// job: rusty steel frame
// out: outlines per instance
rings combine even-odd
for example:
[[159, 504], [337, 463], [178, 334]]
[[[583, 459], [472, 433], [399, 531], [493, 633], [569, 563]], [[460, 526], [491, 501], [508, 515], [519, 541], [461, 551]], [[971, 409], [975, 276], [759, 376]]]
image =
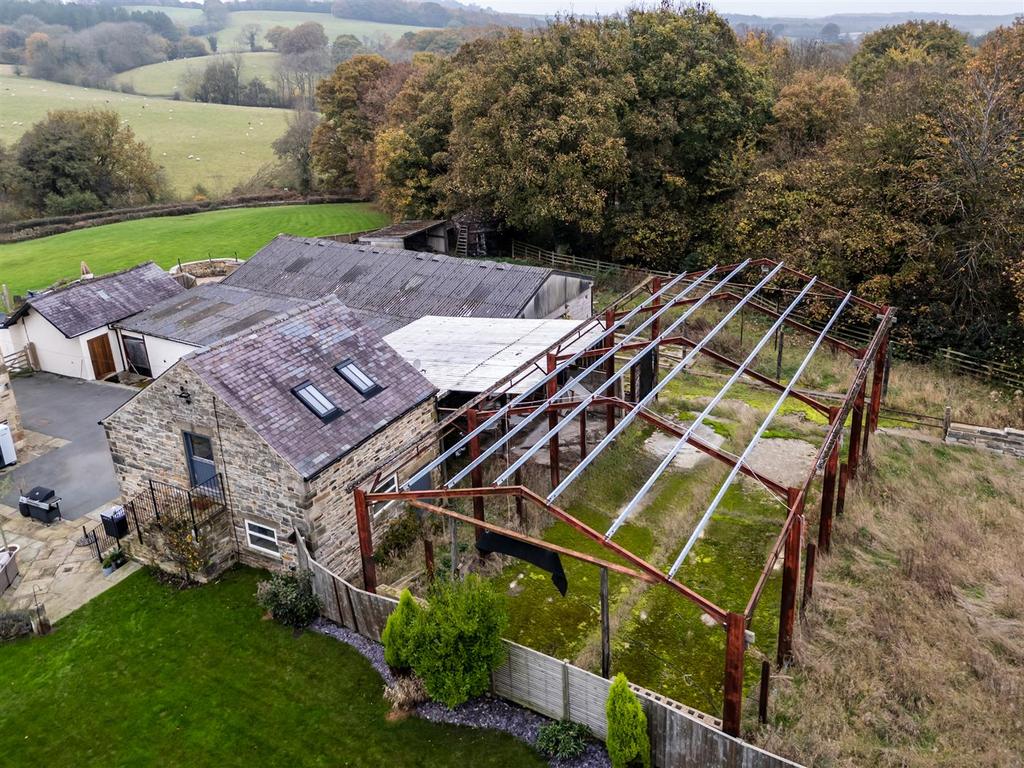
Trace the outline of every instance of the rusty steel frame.
[[[804, 506], [810, 486], [821, 469], [828, 463], [822, 501], [822, 521], [842, 513], [846, 484], [867, 452], [869, 434], [877, 429], [889, 334], [895, 316], [894, 309], [877, 305], [850, 294], [852, 303], [876, 312], [880, 322], [867, 348], [861, 350], [826, 333], [822, 341], [859, 359], [859, 364], [840, 406], [826, 406], [814, 397], [791, 388], [788, 395], [829, 416], [830, 426], [803, 487], [789, 489], [745, 467], [743, 473], [761, 482], [778, 497], [786, 497], [788, 514], [742, 614], [727, 611], [587, 525], [536, 492], [522, 485], [517, 474], [515, 485], [498, 486], [476, 483], [470, 488], [446, 488], [369, 493], [360, 486], [385, 467], [412, 460], [431, 449], [422, 445], [427, 433], [418, 436], [375, 465], [349, 487], [354, 493], [365, 586], [376, 589], [368, 509], [373, 502], [397, 500], [474, 526], [477, 531], [490, 530], [652, 584], [662, 584], [683, 595], [727, 631], [723, 730], [737, 736], [742, 706], [742, 673], [747, 629], [774, 565], [785, 549], [783, 600], [780, 610], [779, 661], [786, 661], [790, 652], [804, 527]], [[539, 411], [557, 423], [556, 413], [580, 407], [582, 401], [575, 400], [506, 405], [493, 409], [484, 405], [506, 395], [502, 392], [535, 366], [547, 375], [546, 383], [565, 367], [564, 359], [590, 359], [616, 349], [629, 351], [654, 345], [655, 349], [676, 344], [704, 351], [700, 343], [682, 334], [660, 334], [660, 325], [654, 325], [651, 341], [628, 342], [617, 347], [614, 342], [616, 319], [621, 313], [614, 310], [647, 287], [660, 296], [660, 281], [648, 278], [602, 313], [597, 313], [553, 345], [436, 425], [429, 434], [439, 435], [475, 410], [477, 437], [492, 426], [478, 420]], [[430, 503], [429, 499], [472, 498], [482, 503], [485, 497], [514, 495], [518, 510], [524, 501], [535, 505], [629, 563], [629, 567], [528, 536], [483, 520], [482, 515], [470, 517]], [[585, 421], [588, 408], [604, 408], [609, 431], [615, 425], [615, 411], [636, 411], [637, 418], [678, 437], [683, 430], [650, 410], [615, 395], [589, 398], [580, 412], [581, 456], [589, 455], [585, 445]], [[557, 351], [572, 339], [582, 338], [596, 322], [604, 333], [600, 348], [585, 350], [575, 356]], [[840, 463], [839, 447], [851, 410], [860, 433], [850, 441], [849, 461]], [[759, 304], [748, 306], [808, 334], [819, 335], [818, 331]], [[736, 458], [690, 437], [694, 447], [720, 461], [731, 462]], [[736, 372], [742, 364], [708, 349], [705, 355]], [[788, 388], [748, 369], [743, 373], [778, 392]], [[662, 312], [675, 305], [648, 300], [637, 312]], [[830, 531], [819, 531], [818, 548], [827, 551]], [[746, 266], [782, 266], [768, 258], [748, 262]], [[848, 293], [820, 281], [819, 286], [836, 297]], [[813, 574], [806, 573], [803, 593], [811, 595]], [[615, 376], [614, 356], [603, 365], [608, 376]], [[778, 271], [808, 280], [808, 276], [784, 266]], [[703, 272], [704, 277], [735, 267], [728, 265]], [[867, 373], [873, 369], [871, 397], [867, 399]], [[681, 299], [678, 304], [700, 302], [700, 298]], [[728, 291], [713, 298], [739, 297]]]

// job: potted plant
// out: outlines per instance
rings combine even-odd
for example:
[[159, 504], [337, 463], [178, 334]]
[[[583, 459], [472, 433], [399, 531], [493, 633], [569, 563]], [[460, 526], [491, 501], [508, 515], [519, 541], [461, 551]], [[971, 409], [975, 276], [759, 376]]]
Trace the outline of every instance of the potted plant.
[[120, 567], [127, 561], [126, 555], [119, 545], [109, 550], [102, 560], [102, 568], [104, 575], [110, 575]]

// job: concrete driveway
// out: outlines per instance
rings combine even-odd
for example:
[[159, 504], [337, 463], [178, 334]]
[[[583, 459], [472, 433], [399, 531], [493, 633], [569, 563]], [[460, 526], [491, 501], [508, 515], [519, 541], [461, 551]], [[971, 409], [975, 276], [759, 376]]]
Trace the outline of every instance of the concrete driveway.
[[0, 501], [16, 508], [20, 489], [28, 490], [37, 485], [53, 488], [62, 499], [62, 515], [69, 520], [77, 519], [118, 496], [119, 491], [103, 429], [97, 423], [133, 396], [138, 390], [120, 385], [79, 380], [46, 373], [36, 373], [30, 376], [16, 378], [12, 382], [25, 430], [57, 439], [49, 442], [58, 445], [24, 462], [19, 454], [19, 464], [0, 475], [11, 478], [11, 489]]

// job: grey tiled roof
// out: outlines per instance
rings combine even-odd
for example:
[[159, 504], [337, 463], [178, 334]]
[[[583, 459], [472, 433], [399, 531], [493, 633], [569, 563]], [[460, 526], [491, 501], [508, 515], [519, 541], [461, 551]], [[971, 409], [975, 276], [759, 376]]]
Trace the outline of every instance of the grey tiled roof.
[[184, 290], [170, 275], [152, 262], [147, 262], [128, 270], [77, 282], [69, 286], [33, 297], [7, 319], [7, 325], [16, 322], [31, 306], [65, 335], [70, 338], [124, 319]]
[[268, 295], [255, 291], [218, 284], [204, 284], [158, 303], [118, 324], [124, 330], [201, 346], [209, 345], [229, 336], [239, 333], [261, 322], [296, 308], [306, 302], [288, 297]]
[[[329, 300], [289, 313], [185, 358], [181, 361], [203, 379], [231, 408], [304, 477], [310, 477], [331, 464], [416, 405], [432, 397], [436, 390], [425, 378], [372, 331], [363, 326], [348, 309], [336, 300]], [[308, 381], [312, 383], [343, 411], [342, 415], [326, 423], [306, 407], [290, 390]], [[336, 365], [349, 358], [384, 389], [366, 399], [333, 370]]]
[[444, 255], [280, 235], [238, 268], [223, 283], [282, 296], [311, 300], [336, 295], [346, 306], [393, 318], [383, 334], [426, 315], [458, 317], [517, 317], [552, 273], [550, 269], [497, 262], [463, 259]]
[[362, 237], [369, 239], [376, 237], [407, 237], [446, 223], [444, 219], [437, 220], [411, 220], [399, 222], [368, 233]]

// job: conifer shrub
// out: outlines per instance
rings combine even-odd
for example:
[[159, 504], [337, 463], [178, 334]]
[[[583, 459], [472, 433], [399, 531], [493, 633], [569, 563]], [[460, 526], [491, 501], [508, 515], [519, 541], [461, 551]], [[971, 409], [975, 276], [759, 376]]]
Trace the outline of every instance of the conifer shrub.
[[629, 687], [627, 679], [624, 674], [618, 673], [614, 679], [610, 688], [606, 704], [608, 731], [606, 742], [607, 749], [613, 768], [633, 768], [639, 766], [650, 768], [650, 748], [646, 718], [641, 703]]
[[415, 624], [411, 667], [421, 677], [431, 698], [452, 708], [489, 689], [491, 671], [501, 664], [505, 657], [505, 651], [501, 638], [508, 624], [507, 610], [503, 599], [492, 584], [471, 573], [463, 581], [437, 579], [428, 594], [428, 607], [420, 612]]
[[415, 626], [421, 611], [408, 589], [404, 589], [400, 595], [398, 605], [390, 615], [381, 634], [381, 641], [384, 647], [385, 662], [394, 670], [400, 672], [408, 672], [412, 667], [412, 657]]

